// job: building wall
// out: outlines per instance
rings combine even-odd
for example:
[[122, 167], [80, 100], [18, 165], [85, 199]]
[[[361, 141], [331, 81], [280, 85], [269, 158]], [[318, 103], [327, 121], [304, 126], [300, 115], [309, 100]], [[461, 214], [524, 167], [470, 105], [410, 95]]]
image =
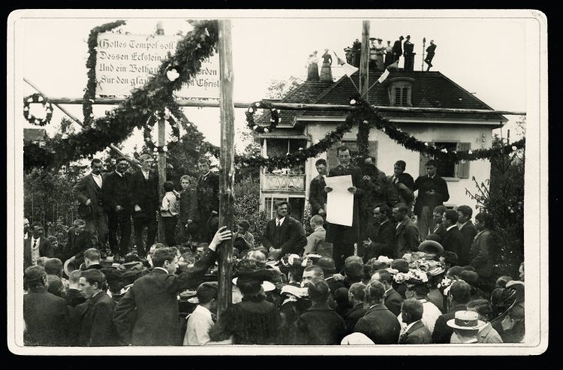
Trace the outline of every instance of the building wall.
[[[471, 150], [490, 148], [492, 144], [492, 130], [490, 126], [464, 124], [435, 124], [420, 123], [416, 124], [400, 124], [401, 129], [422, 141], [450, 141], [471, 142]], [[415, 180], [419, 175], [420, 153], [406, 149], [392, 140], [384, 133], [373, 128], [370, 133], [370, 140], [378, 140], [378, 153], [371, 153], [377, 157], [377, 167], [388, 175], [392, 174], [395, 161], [401, 159], [407, 163], [406, 172], [410, 173]], [[446, 178], [450, 195], [450, 200], [444, 204], [451, 207], [466, 204], [476, 210], [476, 203], [466, 194], [466, 190], [474, 194], [477, 190], [473, 177], [480, 183], [490, 178], [490, 163], [487, 159], [469, 162], [469, 179]], [[308, 123], [305, 130], [311, 137], [312, 141], [311, 145], [316, 141], [322, 139], [330, 130], [334, 130], [338, 123]], [[309, 159], [306, 164], [306, 193], [308, 198], [310, 180], [317, 174], [314, 164], [318, 158], [328, 158], [325, 152], [317, 157]], [[357, 129], [355, 128], [344, 136], [343, 140], [356, 140]], [[329, 167], [336, 165], [329, 163]]]

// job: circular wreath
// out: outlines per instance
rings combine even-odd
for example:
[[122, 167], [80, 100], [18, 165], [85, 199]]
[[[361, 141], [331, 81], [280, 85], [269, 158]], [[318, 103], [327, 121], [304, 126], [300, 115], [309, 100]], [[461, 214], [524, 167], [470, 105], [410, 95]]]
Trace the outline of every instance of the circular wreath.
[[[32, 124], [36, 125], [43, 126], [50, 123], [53, 113], [53, 108], [51, 103], [45, 99], [40, 93], [35, 93], [23, 99], [24, 100], [23, 113], [25, 119]], [[30, 104], [34, 103], [41, 103], [44, 110], [45, 110], [46, 114], [44, 118], [38, 118], [30, 113]]]
[[[274, 130], [277, 126], [281, 120], [279, 114], [280, 110], [275, 108], [268, 102], [261, 101], [263, 102], [255, 102], [250, 105], [245, 113], [246, 114], [247, 126], [254, 131], [258, 133], [267, 133]], [[259, 126], [254, 120], [254, 115], [258, 109], [270, 109], [270, 122], [269, 126]]]

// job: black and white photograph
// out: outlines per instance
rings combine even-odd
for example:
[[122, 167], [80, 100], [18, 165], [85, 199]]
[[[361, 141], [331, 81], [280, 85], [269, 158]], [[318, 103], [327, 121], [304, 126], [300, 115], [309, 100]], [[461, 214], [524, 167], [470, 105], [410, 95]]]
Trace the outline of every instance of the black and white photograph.
[[384, 10], [282, 9], [209, 10], [192, 9], [20, 9], [7, 16], [7, 342], [10, 353], [21, 356], [272, 355], [286, 356], [541, 355], [548, 349], [548, 170], [547, 17], [542, 11], [518, 9]]

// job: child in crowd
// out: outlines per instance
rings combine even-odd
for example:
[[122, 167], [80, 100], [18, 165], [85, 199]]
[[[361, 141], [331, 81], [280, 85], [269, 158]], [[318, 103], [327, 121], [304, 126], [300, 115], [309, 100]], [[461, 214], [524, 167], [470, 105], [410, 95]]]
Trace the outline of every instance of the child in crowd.
[[179, 210], [178, 193], [174, 189], [174, 184], [170, 181], [166, 181], [163, 186], [165, 191], [165, 194], [162, 200], [161, 209], [161, 215], [164, 225], [165, 243], [169, 246], [176, 246], [175, 234], [175, 230], [178, 218]]

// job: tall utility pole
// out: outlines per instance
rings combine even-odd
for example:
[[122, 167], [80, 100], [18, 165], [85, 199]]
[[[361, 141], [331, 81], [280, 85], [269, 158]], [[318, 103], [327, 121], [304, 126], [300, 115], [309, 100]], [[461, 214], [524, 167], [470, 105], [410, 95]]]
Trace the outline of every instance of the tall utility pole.
[[[234, 186], [234, 177], [235, 173], [234, 162], [234, 111], [233, 94], [234, 76], [232, 59], [231, 20], [219, 20], [218, 50], [220, 65], [220, 79], [221, 83], [220, 94], [221, 143], [220, 156], [220, 173], [219, 194], [220, 198], [219, 213], [219, 227], [226, 226], [228, 230], [232, 230], [233, 226]], [[219, 284], [218, 305], [218, 316], [225, 311], [232, 300], [232, 271], [234, 238], [229, 241], [225, 241], [219, 249], [219, 271], [218, 280]]]
[[[164, 196], [164, 192], [163, 185], [166, 180], [166, 154], [163, 149], [166, 145], [166, 134], [165, 136], [166, 128], [166, 120], [162, 117], [157, 124], [158, 134], [157, 145], [159, 149], [158, 154], [157, 168], [158, 170], [158, 184], [159, 204]], [[158, 219], [157, 240], [162, 243], [164, 240], [164, 224], [159, 211], [157, 218]], [[156, 28], [156, 35], [164, 35], [164, 30], [162, 27], [162, 22], [158, 21]]]
[[369, 48], [370, 26], [370, 21], [363, 21], [362, 33], [361, 50], [360, 64], [359, 75], [359, 85], [360, 93], [368, 102], [368, 94], [367, 92], [369, 88]]

